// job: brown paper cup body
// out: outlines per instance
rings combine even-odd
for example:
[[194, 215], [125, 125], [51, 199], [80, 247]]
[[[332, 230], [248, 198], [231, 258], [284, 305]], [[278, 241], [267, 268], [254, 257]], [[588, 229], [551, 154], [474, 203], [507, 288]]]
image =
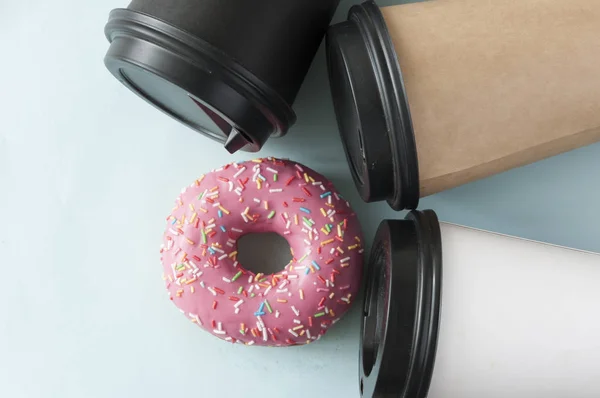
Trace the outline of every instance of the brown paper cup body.
[[402, 72], [409, 104], [417, 147], [421, 196], [425, 196], [574, 149], [600, 140], [600, 0], [438, 0], [383, 8], [382, 12], [394, 45]]

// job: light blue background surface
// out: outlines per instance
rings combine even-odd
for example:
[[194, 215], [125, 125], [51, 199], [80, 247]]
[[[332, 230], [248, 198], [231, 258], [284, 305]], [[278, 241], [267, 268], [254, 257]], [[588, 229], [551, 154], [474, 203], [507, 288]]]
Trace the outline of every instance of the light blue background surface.
[[[201, 137], [153, 109], [126, 90], [105, 70], [102, 60], [108, 45], [102, 33], [109, 9], [126, 5], [125, 0], [81, 1], [0, 1], [0, 221], [0, 263], [3, 279], [0, 295], [0, 393], [2, 397], [218, 397], [357, 397], [358, 305], [319, 344], [291, 349], [253, 349], [221, 343], [187, 323], [166, 299], [160, 277], [158, 246], [166, 215], [179, 190], [203, 172], [234, 159], [254, 157], [246, 153], [232, 158], [218, 145]], [[600, 145], [595, 145], [425, 199], [420, 207], [435, 209], [443, 220], [576, 248], [600, 251], [600, 186]], [[383, 217], [402, 217], [382, 203], [366, 205], [359, 200], [350, 177], [335, 123], [321, 50], [295, 105], [299, 122], [285, 138], [270, 140], [260, 154], [293, 158], [329, 176], [354, 205], [369, 240]], [[345, 14], [350, 2], [344, 1], [338, 15]], [[256, 384], [256, 393], [247, 393]]]

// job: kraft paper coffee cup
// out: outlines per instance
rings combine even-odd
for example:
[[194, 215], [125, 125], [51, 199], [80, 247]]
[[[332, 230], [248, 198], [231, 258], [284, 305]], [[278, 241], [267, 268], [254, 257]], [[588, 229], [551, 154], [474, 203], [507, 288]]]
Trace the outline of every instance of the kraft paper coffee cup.
[[355, 181], [366, 201], [387, 200], [394, 209], [416, 208], [419, 198], [574, 149], [600, 140], [600, 79], [598, 73], [600, 61], [600, 2], [593, 0], [435, 0], [380, 8], [370, 1], [352, 8], [346, 21], [331, 27], [328, 34], [328, 60], [332, 92], [339, 126]]
[[363, 324], [361, 330], [360, 381], [361, 395], [366, 397], [455, 398], [532, 398], [594, 398], [600, 396], [600, 333], [600, 255], [438, 222], [434, 212], [428, 211], [410, 213], [405, 220], [385, 220], [379, 227], [369, 260]]

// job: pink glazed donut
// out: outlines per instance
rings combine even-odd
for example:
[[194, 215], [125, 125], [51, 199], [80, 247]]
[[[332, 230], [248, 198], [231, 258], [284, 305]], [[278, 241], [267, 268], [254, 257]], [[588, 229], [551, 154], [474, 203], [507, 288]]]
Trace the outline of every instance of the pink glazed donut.
[[[359, 223], [348, 202], [339, 195], [331, 182], [312, 170], [292, 161], [270, 158], [230, 164], [202, 176], [181, 193], [168, 220], [161, 251], [165, 282], [171, 300], [193, 322], [221, 339], [246, 345], [285, 346], [306, 344], [318, 339], [348, 310], [360, 286], [363, 262], [362, 234]], [[290, 245], [293, 259], [281, 272], [272, 275], [254, 274], [237, 261], [237, 240], [246, 233], [275, 232], [285, 237]]]

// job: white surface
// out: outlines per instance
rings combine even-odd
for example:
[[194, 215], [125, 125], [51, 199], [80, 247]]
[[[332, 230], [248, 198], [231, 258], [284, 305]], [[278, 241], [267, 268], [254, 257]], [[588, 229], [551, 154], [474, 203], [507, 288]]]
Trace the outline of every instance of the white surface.
[[443, 259], [442, 314], [436, 362], [429, 398], [529, 398], [533, 397], [556, 398], [596, 398], [600, 396], [600, 319], [597, 315], [600, 301], [600, 255], [583, 252], [442, 223]]
[[[358, 306], [316, 345], [289, 349], [263, 349], [227, 345], [196, 329], [166, 300], [157, 253], [164, 222], [178, 191], [208, 169], [232, 160], [252, 158], [247, 154], [231, 157], [218, 145], [199, 136], [155, 110], [122, 87], [102, 66], [107, 44], [102, 32], [110, 8], [126, 6], [127, 0], [24, 0], [16, 1], [0, 0], [0, 265], [4, 282], [0, 291], [0, 398], [224, 397], [351, 398], [358, 395]], [[577, 176], [597, 176], [599, 145], [422, 201], [422, 208], [434, 207], [444, 219], [569, 245], [599, 250], [600, 220], [596, 211], [582, 217], [554, 210], [577, 205], [579, 209], [593, 209], [600, 201], [600, 190], [594, 182], [577, 180]], [[329, 97], [324, 58], [321, 51], [297, 102], [298, 124], [285, 138], [270, 141], [260, 155], [291, 157], [330, 177], [355, 206], [369, 240], [382, 218], [398, 216], [384, 204], [364, 205], [358, 198], [348, 172]], [[337, 19], [343, 15], [351, 1], [344, 1]], [[525, 204], [512, 212], [513, 203]], [[576, 228], [584, 220], [585, 228]]]

